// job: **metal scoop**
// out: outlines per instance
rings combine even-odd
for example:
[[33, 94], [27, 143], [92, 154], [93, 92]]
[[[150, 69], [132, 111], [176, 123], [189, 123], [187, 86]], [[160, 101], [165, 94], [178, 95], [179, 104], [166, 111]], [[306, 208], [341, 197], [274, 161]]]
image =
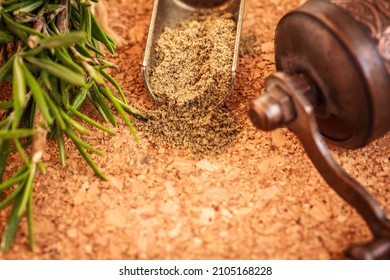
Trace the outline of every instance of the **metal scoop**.
[[157, 42], [165, 27], [173, 28], [183, 21], [188, 19], [196, 12], [215, 9], [221, 12], [231, 13], [236, 24], [236, 35], [233, 58], [232, 65], [232, 71], [230, 87], [231, 89], [235, 77], [239, 50], [239, 46], [245, 0], [155, 0], [151, 17], [149, 31], [142, 64], [142, 74], [145, 86], [154, 101], [157, 101], [157, 97], [153, 92], [153, 90], [150, 84], [150, 76], [151, 70], [156, 64], [156, 55], [155, 51]]

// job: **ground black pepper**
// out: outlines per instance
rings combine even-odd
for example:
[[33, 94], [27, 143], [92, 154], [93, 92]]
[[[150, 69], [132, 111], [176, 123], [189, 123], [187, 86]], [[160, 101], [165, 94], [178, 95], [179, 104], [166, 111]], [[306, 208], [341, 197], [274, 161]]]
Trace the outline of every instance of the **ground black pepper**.
[[148, 112], [147, 130], [151, 135], [156, 136], [172, 147], [188, 149], [196, 153], [220, 152], [222, 148], [234, 141], [241, 128], [236, 119], [227, 109], [223, 108], [223, 104], [232, 87], [232, 68], [235, 40], [236, 26], [231, 14], [208, 13], [207, 15], [196, 15], [191, 19], [183, 22], [174, 28], [166, 28], [161, 35], [156, 45], [156, 64], [152, 69], [150, 75], [150, 83], [154, 94], [160, 104]]

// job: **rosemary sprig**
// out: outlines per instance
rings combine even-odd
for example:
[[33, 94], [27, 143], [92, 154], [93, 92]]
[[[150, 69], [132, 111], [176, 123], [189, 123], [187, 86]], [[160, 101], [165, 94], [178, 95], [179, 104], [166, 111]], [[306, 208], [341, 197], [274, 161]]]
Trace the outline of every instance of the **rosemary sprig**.
[[[79, 121], [85, 122], [111, 135], [115, 134], [110, 129], [80, 112], [79, 109], [84, 102], [91, 102], [95, 107], [105, 122], [110, 122], [113, 126], [117, 124], [111, 108], [117, 110], [138, 142], [138, 138], [127, 113], [143, 118], [139, 111], [127, 104], [124, 93], [115, 79], [104, 70], [114, 65], [102, 59], [103, 53], [99, 46], [99, 41], [112, 54], [115, 50], [115, 44], [111, 37], [103, 31], [90, 9], [91, 3], [87, 0], [0, 0], [0, 51], [2, 55], [0, 70], [0, 84], [11, 82], [13, 92], [7, 100], [0, 101], [0, 210], [8, 207], [12, 207], [8, 222], [1, 241], [1, 249], [5, 251], [9, 249], [22, 217], [26, 214], [30, 244], [30, 249], [34, 247], [33, 236], [32, 199], [34, 178], [37, 173], [45, 171], [41, 158], [45, 149], [47, 134], [52, 139], [57, 139], [59, 155], [62, 164], [66, 163], [66, 151], [64, 137], [68, 137], [73, 143], [90, 166], [103, 179], [107, 179], [91, 158], [87, 151], [101, 155], [104, 154], [84, 141], [79, 135], [91, 133]], [[7, 167], [8, 159], [11, 153], [18, 153], [25, 164], [7, 178], [3, 178]], [[118, 97], [108, 88], [109, 83], [116, 89]]]

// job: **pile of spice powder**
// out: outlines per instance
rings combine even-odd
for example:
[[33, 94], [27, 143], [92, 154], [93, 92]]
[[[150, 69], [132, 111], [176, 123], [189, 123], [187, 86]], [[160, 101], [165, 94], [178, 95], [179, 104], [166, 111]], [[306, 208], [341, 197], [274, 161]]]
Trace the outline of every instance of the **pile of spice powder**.
[[223, 14], [212, 13], [205, 15], [198, 15], [189, 20], [180, 23], [176, 28], [165, 28], [156, 45], [156, 64], [152, 69], [150, 75], [150, 83], [154, 94], [161, 105], [157, 106], [148, 112], [148, 121], [146, 127], [150, 134], [159, 138], [172, 147], [189, 149], [193, 152], [204, 154], [214, 152], [221, 152], [222, 148], [235, 141], [237, 134], [241, 131], [241, 127], [234, 116], [222, 105], [232, 86], [232, 66], [234, 50], [236, 26], [231, 14]]

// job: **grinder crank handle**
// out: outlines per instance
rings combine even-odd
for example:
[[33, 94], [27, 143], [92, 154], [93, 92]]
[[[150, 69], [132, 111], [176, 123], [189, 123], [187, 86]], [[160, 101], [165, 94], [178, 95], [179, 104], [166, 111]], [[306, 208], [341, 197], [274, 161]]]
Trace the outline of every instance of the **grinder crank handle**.
[[390, 222], [380, 205], [366, 190], [363, 186], [347, 174], [337, 163], [333, 158], [319, 131], [314, 112], [314, 106], [320, 102], [316, 88], [302, 75], [289, 76], [282, 73], [274, 73], [268, 80], [266, 86], [266, 93], [254, 100], [251, 104], [249, 115], [253, 123], [262, 130], [271, 130], [284, 125], [297, 135], [309, 157], [327, 183], [347, 202], [358, 211], [365, 221], [374, 235], [374, 239], [371, 243], [361, 246], [352, 246], [348, 252], [349, 257], [356, 259], [390, 259]]

